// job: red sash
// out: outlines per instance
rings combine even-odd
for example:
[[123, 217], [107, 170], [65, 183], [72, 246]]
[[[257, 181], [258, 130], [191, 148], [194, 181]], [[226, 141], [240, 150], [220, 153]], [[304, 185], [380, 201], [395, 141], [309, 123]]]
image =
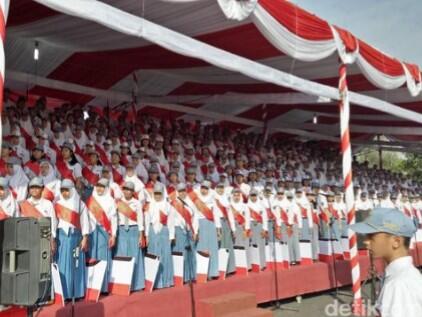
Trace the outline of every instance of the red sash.
[[105, 152], [100, 146], [96, 145], [95, 144], [95, 149], [96, 151], [99, 155], [101, 162], [105, 165], [110, 165], [110, 162], [108, 158], [106, 153]]
[[318, 215], [314, 210], [312, 213], [312, 215], [314, 224], [319, 225], [320, 223]]
[[25, 140], [26, 148], [29, 149], [33, 149], [31, 148], [35, 147], [35, 143], [32, 138], [32, 137], [25, 129], [21, 127], [20, 130], [21, 134]]
[[307, 220], [307, 209], [305, 208], [300, 205], [299, 206], [301, 210], [301, 214], [302, 218], [306, 218]]
[[117, 202], [116, 203], [118, 212], [122, 214], [131, 220], [135, 222], [137, 222], [137, 215], [135, 211], [129, 206], [129, 204], [121, 200], [117, 200]]
[[320, 215], [321, 220], [328, 224], [330, 221], [329, 217], [324, 210], [321, 210]]
[[126, 167], [129, 163], [129, 161], [126, 155], [122, 155], [121, 159], [120, 161], [122, 165]]
[[52, 141], [50, 143], [50, 148], [54, 150], [56, 152], [57, 158], [57, 162], [60, 158], [61, 160], [61, 151], [59, 147]]
[[112, 174], [114, 182], [115, 182], [120, 185], [124, 182], [123, 177], [114, 167], [111, 167], [112, 171]]
[[257, 222], [261, 223], [261, 224], [263, 223], [263, 219], [260, 213], [250, 208], [249, 207], [251, 214], [252, 218]]
[[200, 168], [202, 173], [204, 174], [202, 175], [207, 175], [208, 173], [208, 167], [207, 165], [202, 165]]
[[3, 220], [9, 218], [10, 216], [4, 212], [4, 211], [0, 206], [0, 220]]
[[94, 216], [97, 222], [110, 234], [111, 234], [111, 223], [101, 205], [97, 202], [93, 196], [92, 196], [88, 198], [87, 202], [87, 206], [88, 208]]
[[211, 209], [206, 206], [204, 202], [200, 199], [199, 198], [194, 191], [192, 191], [189, 193], [189, 197], [190, 197], [192, 201], [198, 209], [204, 216], [204, 217], [210, 221], [214, 221], [214, 217]]
[[405, 207], [404, 208], [404, 211], [405, 215], [411, 218], [412, 217], [412, 213], [409, 211], [410, 210]]
[[160, 210], [160, 221], [163, 226], [167, 226], [168, 216], [169, 215], [167, 215], [163, 212]]
[[245, 223], [245, 219], [243, 215], [231, 206], [230, 206], [233, 213], [234, 217], [238, 223], [239, 225], [243, 226]]
[[99, 179], [99, 176], [93, 172], [86, 166], [82, 169], [82, 175], [92, 186], [96, 185]]
[[27, 167], [37, 176], [39, 176], [40, 172], [40, 167], [39, 163], [30, 161], [29, 161], [24, 165]]
[[331, 205], [330, 204], [328, 208], [330, 212], [334, 218], [339, 219], [339, 214], [337, 210], [335, 209], [333, 209], [335, 208]]
[[74, 142], [75, 146], [75, 154], [79, 155], [80, 157], [84, 159], [84, 154], [83, 152], [79, 146], [76, 141]]
[[225, 219], [226, 218], [228, 221], [228, 215], [227, 208], [223, 206], [219, 200], [217, 199], [216, 198], [216, 203], [218, 207], [221, 211]]
[[48, 201], [53, 201], [55, 197], [54, 193], [49, 189], [45, 186], [42, 193], [42, 197], [45, 199], [50, 200]]
[[149, 182], [145, 185], [145, 188], [152, 198], [153, 196], [153, 191], [154, 185], [151, 181]]
[[275, 217], [271, 210], [271, 208], [266, 208], [267, 216], [269, 220], [275, 220]]
[[287, 226], [288, 222], [288, 216], [287, 212], [283, 209], [281, 207], [280, 212], [281, 219]]
[[22, 216], [26, 217], [30, 217], [38, 219], [44, 217], [36, 208], [36, 207], [31, 204], [26, 200], [20, 203], [20, 209]]
[[7, 172], [6, 171], [6, 164], [4, 160], [2, 159], [0, 159], [0, 174], [1, 176], [5, 176]]
[[172, 205], [183, 218], [185, 221], [188, 227], [193, 231], [192, 220], [192, 216], [188, 210], [185, 207], [182, 202], [176, 199], [171, 202]]
[[80, 219], [80, 215], [76, 212], [68, 208], [57, 203], [54, 206], [55, 211], [57, 218], [62, 220], [68, 223], [72, 224], [72, 225], [80, 230], [81, 228]]
[[56, 163], [56, 166], [63, 179], [70, 179], [74, 181], [74, 179], [72, 170], [69, 169], [66, 163], [65, 163], [63, 159], [58, 159]]
[[172, 185], [171, 185], [167, 187], [167, 191], [169, 198], [170, 201], [174, 200], [175, 198], [176, 200], [176, 191], [174, 186]]

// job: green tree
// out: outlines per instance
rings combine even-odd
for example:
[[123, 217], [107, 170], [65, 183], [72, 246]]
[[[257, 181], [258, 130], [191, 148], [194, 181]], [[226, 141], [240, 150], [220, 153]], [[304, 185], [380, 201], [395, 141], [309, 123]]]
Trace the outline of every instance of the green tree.
[[411, 153], [407, 154], [405, 159], [401, 162], [401, 166], [402, 172], [419, 181], [422, 181], [422, 154], [418, 154]]

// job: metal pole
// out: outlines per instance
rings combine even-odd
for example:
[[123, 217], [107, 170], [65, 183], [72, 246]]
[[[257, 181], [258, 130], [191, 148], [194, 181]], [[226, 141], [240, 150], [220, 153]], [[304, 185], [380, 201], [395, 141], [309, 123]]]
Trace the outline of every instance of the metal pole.
[[[382, 149], [381, 145], [378, 146], [379, 158], [379, 165], [380, 169], [383, 169], [382, 151]], [[380, 142], [380, 135], [377, 135], [377, 141]]]

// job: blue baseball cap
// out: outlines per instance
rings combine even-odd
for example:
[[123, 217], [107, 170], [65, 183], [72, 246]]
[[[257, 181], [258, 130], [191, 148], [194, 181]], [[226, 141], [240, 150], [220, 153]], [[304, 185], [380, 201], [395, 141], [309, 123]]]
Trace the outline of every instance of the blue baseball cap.
[[361, 222], [351, 225], [350, 229], [354, 231], [359, 234], [364, 234], [385, 233], [397, 236], [409, 237], [409, 238], [413, 236], [417, 230], [413, 221], [403, 213], [399, 210], [394, 208], [375, 208], [372, 212], [368, 218]]

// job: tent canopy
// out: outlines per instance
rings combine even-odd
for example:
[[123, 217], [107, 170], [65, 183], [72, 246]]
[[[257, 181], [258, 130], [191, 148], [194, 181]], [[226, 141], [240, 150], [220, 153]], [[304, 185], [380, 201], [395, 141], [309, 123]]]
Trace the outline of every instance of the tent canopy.
[[[335, 138], [339, 135], [337, 101], [308, 94], [289, 88], [255, 79], [236, 72], [212, 65], [203, 60], [178, 54], [140, 38], [123, 34], [91, 21], [63, 14], [30, 0], [13, 0], [10, 4], [9, 17], [7, 23], [6, 58], [6, 87], [15, 91], [97, 106], [120, 104], [126, 97], [130, 101], [134, 93], [144, 112], [154, 115], [191, 120], [208, 118], [211, 122], [224, 121], [224, 117], [244, 119], [263, 123], [266, 119], [270, 128], [298, 129]], [[226, 51], [308, 80], [336, 88], [338, 84], [339, 55], [332, 51], [331, 27], [328, 23], [284, 0], [260, 0], [257, 5], [263, 14], [270, 13], [272, 19], [298, 48], [305, 47], [309, 51], [284, 52], [259, 25], [256, 17], [251, 16], [241, 21], [229, 20], [222, 11], [221, 1], [203, 0], [188, 2], [177, 0], [159, 1], [109, 0], [105, 2], [117, 8]], [[409, 76], [417, 87], [420, 83], [420, 72], [417, 66], [401, 62], [379, 51], [343, 30], [338, 29], [347, 49], [352, 52], [358, 47], [361, 62], [348, 65], [348, 85], [350, 91], [377, 98], [422, 115], [422, 94], [409, 92]], [[422, 141], [421, 122], [408, 120], [383, 112], [352, 104], [351, 113], [352, 139], [369, 138], [377, 134], [391, 135], [398, 140]], [[241, 120], [229, 120], [230, 127], [253, 130], [261, 127]], [[39, 60], [35, 61], [32, 55], [37, 42], [40, 52]], [[313, 117], [318, 115], [318, 125], [312, 124]], [[178, 104], [177, 111], [165, 106]], [[77, 84], [76, 88], [70, 89], [68, 84]], [[90, 91], [86, 88], [99, 89]]]

